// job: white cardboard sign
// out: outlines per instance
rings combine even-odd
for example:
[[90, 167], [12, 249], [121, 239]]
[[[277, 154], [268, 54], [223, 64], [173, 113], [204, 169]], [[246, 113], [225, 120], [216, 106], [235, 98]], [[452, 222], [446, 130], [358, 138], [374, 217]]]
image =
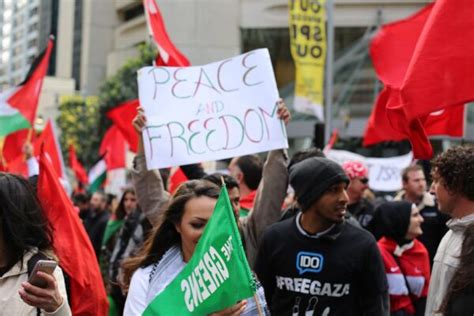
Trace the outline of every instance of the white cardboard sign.
[[185, 67], [144, 67], [138, 71], [139, 100], [147, 118], [147, 126], [143, 132], [144, 145], [148, 169], [176, 166], [205, 161], [216, 160], [288, 147], [287, 135], [284, 123], [277, 116], [277, 108], [276, 103], [279, 97], [268, 49], [259, 49], [235, 57], [203, 66]]
[[331, 150], [327, 153], [327, 157], [341, 164], [347, 161], [359, 161], [365, 164], [369, 170], [369, 187], [373, 190], [386, 192], [397, 191], [402, 188], [402, 183], [401, 174], [402, 170], [410, 165], [413, 159], [412, 151], [406, 155], [386, 158], [375, 158], [365, 157], [348, 151], [340, 150]]

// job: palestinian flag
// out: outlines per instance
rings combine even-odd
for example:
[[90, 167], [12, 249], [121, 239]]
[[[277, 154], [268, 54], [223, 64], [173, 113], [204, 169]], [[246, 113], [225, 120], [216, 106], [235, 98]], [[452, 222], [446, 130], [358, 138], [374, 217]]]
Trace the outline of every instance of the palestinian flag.
[[89, 187], [88, 191], [91, 193], [95, 192], [101, 188], [105, 182], [106, 178], [107, 170], [105, 159], [104, 160], [102, 156], [101, 158], [90, 170], [88, 176], [89, 183]]
[[6, 91], [0, 95], [0, 137], [5, 136], [16, 131], [33, 127], [35, 117], [39, 98], [44, 78], [46, 74], [53, 45], [53, 40], [51, 37], [46, 48], [34, 61], [25, 80], [16, 87]]
[[235, 218], [228, 194], [227, 189], [223, 186], [212, 216], [207, 224], [191, 258], [184, 268], [166, 288], [154, 298], [144, 311], [143, 316], [178, 315], [207, 315], [216, 311], [222, 310], [233, 305], [239, 301], [253, 296], [255, 292], [255, 282], [246, 258]]

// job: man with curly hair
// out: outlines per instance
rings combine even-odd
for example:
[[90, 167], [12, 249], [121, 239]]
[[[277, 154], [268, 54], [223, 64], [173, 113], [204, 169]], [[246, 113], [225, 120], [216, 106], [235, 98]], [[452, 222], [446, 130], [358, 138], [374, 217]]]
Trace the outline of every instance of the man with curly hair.
[[439, 210], [453, 217], [447, 224], [449, 230], [443, 238], [438, 248], [434, 261], [426, 310], [426, 315], [441, 315], [437, 313], [447, 291], [448, 286], [459, 264], [459, 261], [464, 232], [470, 223], [474, 223], [474, 147], [454, 147], [439, 155], [433, 162], [433, 182], [430, 190], [437, 198]]

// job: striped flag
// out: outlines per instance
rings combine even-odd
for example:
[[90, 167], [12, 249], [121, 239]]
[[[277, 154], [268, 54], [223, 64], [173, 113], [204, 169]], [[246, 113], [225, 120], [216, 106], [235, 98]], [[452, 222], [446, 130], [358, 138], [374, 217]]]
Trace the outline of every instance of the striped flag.
[[33, 63], [25, 80], [20, 85], [5, 92], [0, 95], [0, 137], [5, 136], [16, 131], [33, 127], [39, 98], [43, 82], [48, 66], [49, 60], [53, 46], [53, 40], [51, 37], [46, 48], [37, 58]]
[[105, 182], [107, 169], [105, 159], [104, 160], [102, 156], [101, 158], [90, 170], [88, 176], [89, 183], [89, 187], [88, 191], [91, 193], [95, 192], [102, 187]]

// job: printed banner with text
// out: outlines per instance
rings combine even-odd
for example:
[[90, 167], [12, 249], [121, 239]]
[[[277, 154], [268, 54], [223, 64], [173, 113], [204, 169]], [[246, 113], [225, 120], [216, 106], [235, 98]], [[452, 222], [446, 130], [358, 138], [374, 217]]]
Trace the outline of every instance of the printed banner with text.
[[184, 268], [178, 275], [148, 306], [143, 314], [144, 316], [171, 315], [205, 315], [222, 310], [235, 304], [239, 301], [253, 296], [255, 292], [255, 282], [252, 275], [244, 252], [237, 225], [226, 188], [222, 187], [220, 195], [215, 207], [214, 212], [206, 226], [191, 258]]
[[402, 183], [401, 174], [402, 170], [410, 165], [413, 159], [413, 153], [411, 152], [405, 155], [393, 157], [379, 158], [365, 157], [348, 151], [340, 150], [331, 150], [327, 153], [327, 157], [341, 164], [347, 161], [359, 161], [365, 164], [369, 170], [369, 188], [376, 191], [390, 192], [397, 191], [402, 188]]
[[295, 63], [295, 71], [296, 73], [295, 84], [294, 110], [315, 116], [322, 121], [324, 121], [323, 99], [324, 75], [326, 52], [325, 13], [325, 0], [289, 0], [289, 21], [291, 48], [291, 53]]
[[184, 67], [147, 67], [140, 69], [138, 73], [139, 99], [147, 117], [147, 126], [143, 132], [143, 136], [148, 169], [161, 168], [214, 160], [284, 148], [289, 148], [284, 122], [277, 117], [277, 102], [279, 97], [268, 49], [259, 49], [235, 57], [203, 66]]

